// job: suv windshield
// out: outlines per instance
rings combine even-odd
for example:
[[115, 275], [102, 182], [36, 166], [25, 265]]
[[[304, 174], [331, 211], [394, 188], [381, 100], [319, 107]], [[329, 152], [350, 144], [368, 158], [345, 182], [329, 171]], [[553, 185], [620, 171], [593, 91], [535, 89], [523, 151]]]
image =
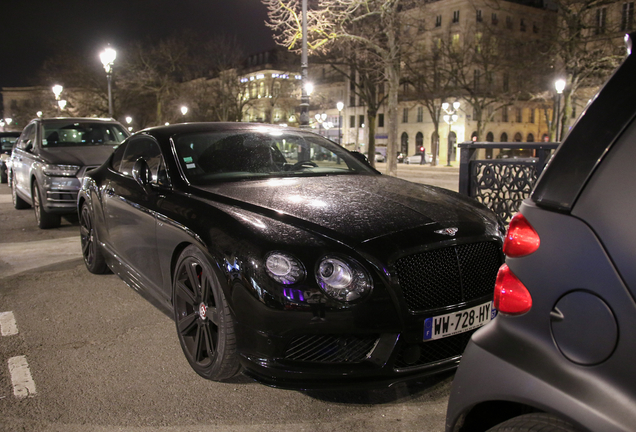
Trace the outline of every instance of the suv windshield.
[[43, 125], [43, 133], [42, 146], [46, 148], [68, 146], [87, 146], [109, 144], [107, 145], [120, 144], [128, 135], [121, 126], [114, 124], [95, 122], [56, 122], [54, 123], [48, 123]]
[[186, 176], [192, 184], [200, 185], [218, 181], [237, 180], [249, 178], [294, 176], [310, 176], [343, 174], [376, 173], [371, 167], [353, 157], [344, 149], [317, 135], [294, 131], [287, 132], [275, 131], [225, 131], [183, 135], [174, 137], [174, 142], [179, 161]]

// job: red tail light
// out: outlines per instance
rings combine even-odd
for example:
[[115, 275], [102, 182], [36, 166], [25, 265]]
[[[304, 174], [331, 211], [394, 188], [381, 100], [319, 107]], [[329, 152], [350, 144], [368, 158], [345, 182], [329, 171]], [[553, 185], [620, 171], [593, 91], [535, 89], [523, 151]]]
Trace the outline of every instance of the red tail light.
[[509, 268], [505, 263], [500, 268], [496, 280], [494, 298], [494, 307], [501, 313], [511, 315], [519, 315], [528, 312], [532, 306], [532, 299], [530, 294], [527, 289], [523, 284]]
[[504, 254], [509, 257], [521, 257], [534, 253], [539, 247], [540, 243], [540, 239], [537, 233], [527, 220], [521, 213], [517, 213], [511, 220], [506, 237], [504, 241], [503, 250]]

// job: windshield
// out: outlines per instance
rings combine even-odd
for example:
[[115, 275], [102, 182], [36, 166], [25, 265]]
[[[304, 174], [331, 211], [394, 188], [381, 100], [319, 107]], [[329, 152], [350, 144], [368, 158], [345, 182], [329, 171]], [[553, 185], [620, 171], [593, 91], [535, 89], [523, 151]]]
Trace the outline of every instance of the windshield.
[[15, 142], [17, 141], [18, 137], [8, 136], [2, 136], [1, 138], [0, 136], [0, 141], [1, 149], [2, 153], [10, 153], [12, 149]]
[[371, 173], [376, 173], [370, 166], [356, 159], [339, 146], [317, 135], [296, 131], [283, 133], [279, 131], [268, 132], [241, 131], [213, 132], [177, 136], [173, 139], [180, 164], [191, 184], [202, 185], [218, 181], [239, 180], [250, 178], [294, 176], [306, 176]]
[[42, 146], [46, 148], [68, 146], [86, 146], [101, 145], [105, 144], [110, 145], [121, 143], [128, 135], [122, 127], [116, 124], [112, 124], [97, 122], [75, 122], [71, 123], [57, 122], [43, 125], [43, 133]]

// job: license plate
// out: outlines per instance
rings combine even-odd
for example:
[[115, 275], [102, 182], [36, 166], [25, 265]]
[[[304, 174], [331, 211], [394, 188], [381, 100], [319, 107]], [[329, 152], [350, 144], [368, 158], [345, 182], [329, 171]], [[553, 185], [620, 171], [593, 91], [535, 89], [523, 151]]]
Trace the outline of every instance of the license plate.
[[492, 301], [471, 308], [443, 315], [427, 318], [424, 324], [424, 341], [443, 338], [475, 329], [480, 327], [491, 321], [497, 315], [497, 311], [493, 306]]

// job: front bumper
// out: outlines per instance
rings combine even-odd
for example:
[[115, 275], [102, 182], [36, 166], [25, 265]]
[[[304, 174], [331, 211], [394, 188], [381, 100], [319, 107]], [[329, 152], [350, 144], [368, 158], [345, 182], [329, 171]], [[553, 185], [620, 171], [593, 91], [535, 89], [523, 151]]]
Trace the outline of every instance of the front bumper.
[[383, 386], [407, 380], [412, 380], [456, 368], [474, 329], [430, 341], [431, 331], [425, 322], [430, 318], [438, 318], [491, 302], [496, 273], [502, 261], [499, 243], [482, 239], [476, 242], [458, 244], [450, 243], [438, 247], [402, 254], [389, 260], [388, 271], [374, 275], [374, 291], [360, 303], [347, 305], [328, 298], [313, 281], [297, 285], [280, 287], [257, 275], [229, 285], [235, 314], [237, 347], [242, 364], [247, 374], [266, 384], [279, 387], [312, 389], [340, 387]]
[[[242, 310], [235, 324], [237, 347], [245, 373], [260, 382], [275, 387], [302, 389], [385, 387], [399, 382], [416, 380], [423, 377], [455, 369], [474, 330], [439, 339], [424, 341], [426, 318], [439, 315], [439, 311], [425, 314], [408, 314], [404, 316], [392, 305], [388, 296], [379, 298], [346, 310], [339, 310], [335, 308], [295, 305], [294, 309], [287, 307], [272, 309], [247, 294], [247, 290], [237, 289], [235, 284], [234, 302], [241, 305]], [[492, 297], [481, 297], [468, 303], [456, 306], [449, 310], [458, 311], [492, 300]]]
[[77, 213], [77, 200], [79, 191], [81, 187], [82, 181], [87, 171], [97, 167], [90, 167], [82, 167], [79, 171], [76, 177], [69, 177], [43, 176], [42, 187], [45, 197], [43, 205], [48, 213], [64, 214]]
[[[400, 367], [404, 353], [412, 353], [413, 345], [403, 341], [400, 334], [386, 334], [362, 336], [313, 335], [297, 338], [289, 343], [288, 348], [281, 357], [262, 357], [242, 353], [240, 360], [247, 375], [262, 383], [273, 387], [310, 390], [338, 388], [375, 388], [388, 387], [401, 382], [416, 381], [425, 377], [453, 370], [458, 366], [462, 352], [472, 332], [447, 338], [442, 344], [431, 342], [421, 350], [422, 358], [427, 358], [432, 361], [406, 367]], [[300, 360], [290, 359], [290, 354], [299, 352], [308, 356], [308, 360]], [[440, 348], [443, 344], [445, 348], [457, 345], [449, 357]], [[332, 362], [329, 358], [337, 359]]]

